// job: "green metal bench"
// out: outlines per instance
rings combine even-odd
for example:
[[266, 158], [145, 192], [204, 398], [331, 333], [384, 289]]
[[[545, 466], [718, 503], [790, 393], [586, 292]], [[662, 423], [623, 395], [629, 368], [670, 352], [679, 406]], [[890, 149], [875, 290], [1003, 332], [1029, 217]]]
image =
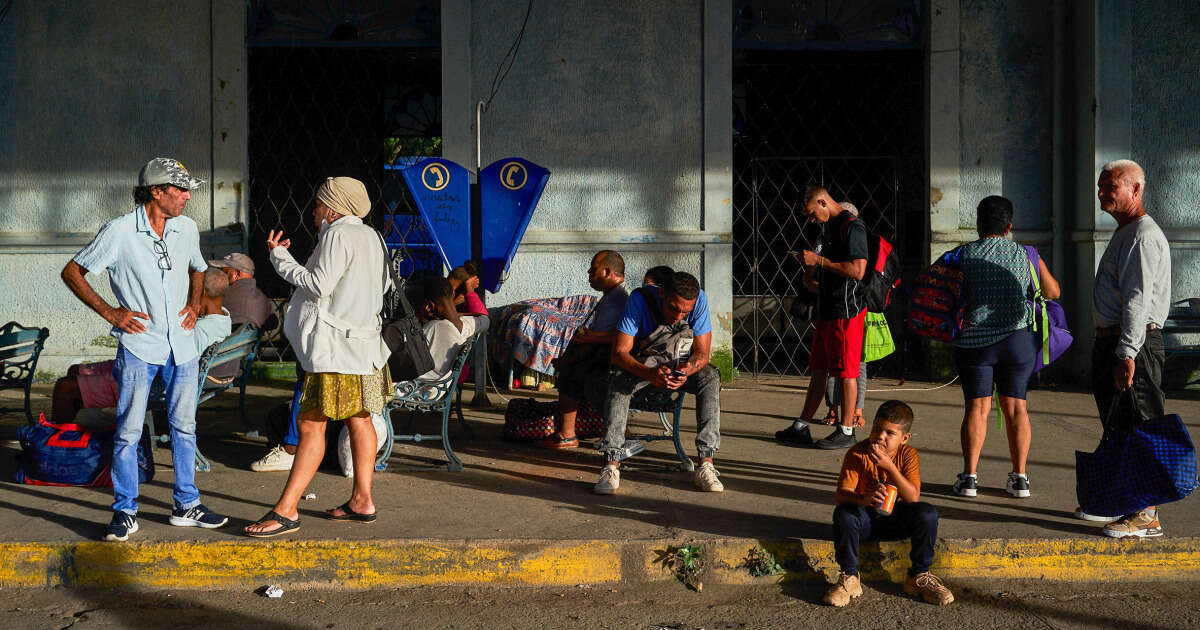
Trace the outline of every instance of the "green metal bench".
[[[38, 359], [50, 332], [47, 328], [29, 328], [12, 321], [0, 328], [0, 389], [24, 389], [24, 411], [29, 425], [34, 423], [30, 405], [31, 387]], [[16, 410], [16, 408], [0, 408], [0, 412]]]
[[[246, 413], [245, 396], [252, 365], [257, 356], [261, 339], [260, 330], [248, 323], [241, 325], [225, 339], [212, 345], [204, 351], [199, 360], [198, 373], [197, 408], [204, 402], [233, 387], [240, 388], [239, 409], [242, 422], [248, 432], [253, 430]], [[238, 374], [227, 382], [216, 382], [206, 379], [210, 370], [235, 361], [241, 362]], [[150, 393], [150, 404], [153, 411], [162, 414], [166, 412], [166, 400], [165, 389], [160, 381], [156, 380]], [[196, 471], [207, 472], [211, 470], [211, 464], [201, 453], [197, 445], [196, 454]], [[152, 414], [147, 414], [146, 419], [152, 441], [154, 439], [154, 424]], [[168, 436], [163, 436], [158, 440], [164, 443], [170, 440]]]
[[[474, 434], [462, 415], [462, 390], [458, 383], [461, 372], [468, 359], [475, 344], [484, 333], [480, 331], [462, 344], [447, 375], [435, 381], [414, 380], [398, 382], [394, 385], [394, 396], [385, 406], [383, 413], [388, 434], [383, 449], [377, 458], [375, 467], [377, 471], [385, 470], [395, 441], [409, 441], [418, 442], [440, 438], [447, 458], [447, 471], [458, 472], [464, 467], [451, 448], [449, 429], [449, 418], [453, 407], [457, 413], [457, 419], [465, 437], [469, 439]], [[424, 435], [419, 433], [395, 434], [391, 413], [398, 409], [408, 409], [410, 419], [406, 428], [410, 432], [414, 416], [417, 412], [442, 413], [441, 433]], [[415, 470], [433, 470], [426, 467]]]
[[[694, 471], [695, 467], [694, 462], [686, 455], [680, 442], [679, 427], [685, 391], [679, 390], [666, 390], [653, 387], [645, 387], [636, 393], [630, 403], [630, 413], [641, 411], [659, 414], [659, 419], [664, 429], [663, 434], [630, 434], [630, 439], [646, 442], [671, 439], [680, 462], [680, 471]], [[668, 423], [667, 414], [672, 414], [672, 420]]]

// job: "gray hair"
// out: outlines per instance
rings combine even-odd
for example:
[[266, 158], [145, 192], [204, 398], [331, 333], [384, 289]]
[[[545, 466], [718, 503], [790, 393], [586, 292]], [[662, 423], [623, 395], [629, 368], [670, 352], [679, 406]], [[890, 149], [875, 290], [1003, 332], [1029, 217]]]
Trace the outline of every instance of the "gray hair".
[[205, 294], [212, 298], [223, 297], [226, 293], [229, 285], [228, 278], [220, 268], [210, 265], [204, 273], [203, 280], [203, 289]]
[[1140, 165], [1129, 159], [1119, 159], [1110, 162], [1104, 165], [1101, 170], [1110, 173], [1119, 172], [1122, 179], [1138, 184], [1140, 189], [1144, 190], [1146, 183], [1144, 171]]

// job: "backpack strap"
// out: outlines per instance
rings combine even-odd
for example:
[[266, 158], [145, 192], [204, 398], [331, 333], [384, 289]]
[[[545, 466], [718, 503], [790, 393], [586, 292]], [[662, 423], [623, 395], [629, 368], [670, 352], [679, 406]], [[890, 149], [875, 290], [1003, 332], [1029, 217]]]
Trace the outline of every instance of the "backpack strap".
[[[1049, 328], [1050, 329], [1048, 309], [1044, 304], [1046, 300], [1041, 290], [1038, 265], [1039, 257], [1036, 247], [1028, 246], [1023, 246], [1028, 259], [1031, 276], [1031, 285], [1035, 294], [1032, 299], [1034, 308], [1034, 324], [1036, 328], [1040, 328], [1041, 344], [1043, 355], [1043, 365], [1049, 365], [1050, 359]], [[1038, 322], [1038, 315], [1039, 305], [1041, 312], [1041, 320]]]
[[[411, 315], [416, 313], [406, 296], [405, 283], [396, 273], [392, 260], [390, 251], [387, 247], [383, 237], [378, 231], [373, 230], [379, 239], [384, 252], [385, 270], [385, 276], [384, 285], [386, 288], [387, 278], [389, 275], [393, 284], [393, 290], [398, 297], [405, 310], [405, 315]], [[385, 300], [385, 310], [392, 311], [387, 303]], [[394, 316], [394, 313], [388, 311], [387, 316]]]

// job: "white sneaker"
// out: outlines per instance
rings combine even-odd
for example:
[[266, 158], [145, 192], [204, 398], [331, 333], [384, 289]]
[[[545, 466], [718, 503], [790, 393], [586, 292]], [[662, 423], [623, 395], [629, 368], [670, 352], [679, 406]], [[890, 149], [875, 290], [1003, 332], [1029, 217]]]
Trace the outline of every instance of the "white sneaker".
[[252, 463], [250, 467], [252, 471], [260, 472], [283, 471], [290, 471], [292, 467], [295, 455], [287, 453], [282, 445], [277, 445], [259, 460]]
[[1122, 517], [1112, 516], [1113, 517], [1095, 515], [1084, 512], [1081, 507], [1077, 507], [1074, 512], [1074, 517], [1083, 520], [1099, 522], [1105, 522], [1107, 523], [1119, 520]]
[[1021, 476], [1014, 472], [1010, 472], [1007, 479], [1005, 489], [1011, 495], [1018, 498], [1027, 498], [1031, 496], [1030, 489], [1030, 484], [1027, 476]]
[[695, 477], [695, 482], [698, 487], [707, 492], [723, 492], [724, 488], [723, 484], [718, 479], [720, 473], [716, 469], [712, 462], [705, 462], [696, 470]]
[[610, 464], [603, 468], [598, 481], [594, 487], [594, 493], [604, 495], [612, 495], [619, 488], [620, 478], [619, 468], [616, 465]]

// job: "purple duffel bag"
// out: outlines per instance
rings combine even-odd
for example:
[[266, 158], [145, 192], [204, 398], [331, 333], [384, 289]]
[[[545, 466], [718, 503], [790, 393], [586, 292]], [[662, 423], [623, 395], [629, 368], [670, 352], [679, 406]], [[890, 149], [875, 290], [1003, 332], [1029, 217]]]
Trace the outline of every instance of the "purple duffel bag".
[[1035, 297], [1028, 301], [1034, 313], [1034, 336], [1039, 349], [1035, 361], [1035, 373], [1039, 371], [1060, 357], [1073, 344], [1073, 336], [1068, 329], [1064, 310], [1057, 302], [1047, 299], [1042, 295], [1038, 273], [1040, 256], [1036, 248], [1028, 245], [1024, 247], [1031, 263], [1031, 282]]

